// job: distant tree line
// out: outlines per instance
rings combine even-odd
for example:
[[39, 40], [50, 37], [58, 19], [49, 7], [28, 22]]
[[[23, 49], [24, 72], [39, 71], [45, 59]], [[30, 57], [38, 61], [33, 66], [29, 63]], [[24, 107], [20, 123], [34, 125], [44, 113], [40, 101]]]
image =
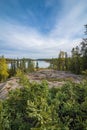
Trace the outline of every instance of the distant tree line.
[[[80, 45], [73, 48], [72, 48], [71, 52], [71, 56], [69, 57], [67, 53], [68, 52], [60, 51], [60, 52], [58, 56], [58, 58], [55, 58], [51, 59], [50, 66], [50, 68], [58, 70], [66, 71], [70, 71], [77, 74], [80, 74], [84, 72], [87, 72], [87, 38], [84, 38], [80, 44]], [[85, 27], [86, 29], [85, 33], [87, 36], [87, 24]]]
[[22, 59], [16, 59], [15, 61], [15, 59], [11, 61], [10, 66], [9, 72], [10, 76], [14, 76], [16, 74], [17, 70], [21, 70], [23, 73], [32, 72], [34, 71], [34, 62], [30, 60], [25, 61], [27, 60], [24, 58]]
[[[0, 56], [0, 81], [4, 81], [9, 77], [15, 76], [17, 73], [21, 71], [23, 73], [33, 72], [35, 70], [35, 66], [33, 61], [31, 60], [27, 60], [27, 62], [25, 58], [21, 59], [12, 59], [8, 64], [6, 58], [5, 59], [3, 55], [1, 58]], [[38, 68], [38, 63], [37, 66], [36, 68]]]

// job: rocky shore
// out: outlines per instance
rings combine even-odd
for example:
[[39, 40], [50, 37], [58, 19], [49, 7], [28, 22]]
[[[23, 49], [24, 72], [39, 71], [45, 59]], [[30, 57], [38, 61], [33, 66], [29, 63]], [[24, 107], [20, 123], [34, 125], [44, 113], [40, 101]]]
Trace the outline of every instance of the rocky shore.
[[[79, 83], [82, 81], [82, 76], [73, 74], [72, 73], [63, 71], [49, 70], [45, 69], [47, 70], [41, 70], [28, 74], [27, 77], [29, 78], [30, 82], [34, 82], [41, 83], [42, 80], [46, 80], [48, 83], [49, 88], [54, 87], [61, 87], [66, 81], [70, 81], [74, 82]], [[0, 83], [0, 99], [2, 99], [6, 98], [7, 95], [9, 91], [14, 89], [16, 88], [20, 88], [21, 86], [19, 84], [19, 79], [14, 77], [12, 78], [11, 78], [5, 82], [4, 83]]]

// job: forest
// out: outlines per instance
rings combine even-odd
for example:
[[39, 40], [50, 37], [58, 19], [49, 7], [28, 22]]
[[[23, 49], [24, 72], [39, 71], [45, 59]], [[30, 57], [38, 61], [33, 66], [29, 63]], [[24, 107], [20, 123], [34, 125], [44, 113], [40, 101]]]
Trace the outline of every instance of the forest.
[[[10, 62], [10, 67], [8, 66], [8, 62], [6, 58], [3, 56], [0, 57], [0, 81], [1, 83], [5, 82], [12, 77], [16, 77], [19, 78], [19, 85], [23, 87], [17, 88], [13, 90], [9, 91], [8, 97], [2, 100], [0, 100], [0, 130], [87, 130], [87, 38], [83, 38], [81, 43], [78, 44], [80, 45], [73, 48], [72, 48], [71, 52], [71, 56], [68, 56], [68, 52], [60, 51], [57, 58], [53, 58], [48, 60], [47, 62], [50, 62], [50, 66], [46, 69], [50, 69], [60, 71], [64, 71], [74, 73], [78, 75], [82, 75], [84, 78], [83, 82], [77, 83], [72, 82], [74, 81], [69, 81], [60, 87], [55, 87], [49, 88], [48, 83], [47, 81], [43, 80], [39, 83], [33, 82], [31, 83], [27, 77], [27, 73], [32, 73], [37, 71], [40, 69], [37, 60], [36, 67], [34, 64], [32, 60], [28, 59], [26, 68], [26, 58], [20, 59], [12, 59]], [[86, 29], [85, 33], [87, 36], [87, 26], [86, 24], [85, 29]]]

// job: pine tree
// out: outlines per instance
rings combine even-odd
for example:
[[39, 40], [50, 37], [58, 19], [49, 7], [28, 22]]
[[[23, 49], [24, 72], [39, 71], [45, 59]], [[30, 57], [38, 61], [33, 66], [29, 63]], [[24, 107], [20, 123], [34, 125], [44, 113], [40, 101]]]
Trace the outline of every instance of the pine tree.
[[79, 51], [79, 47], [78, 46], [75, 48], [73, 48], [71, 52], [72, 52], [71, 63], [70, 70], [75, 73], [78, 74], [80, 74], [81, 69], [81, 65], [80, 64], [81, 60]]
[[66, 51], [65, 53], [65, 70], [68, 70], [69, 68], [69, 66], [68, 63], [69, 65], [68, 60], [68, 56]]
[[38, 70], [39, 69], [38, 60], [36, 63], [36, 70]]
[[28, 72], [33, 72], [34, 70], [34, 65], [33, 61], [29, 60], [28, 61]]
[[[83, 70], [87, 70], [87, 37], [83, 39], [81, 43], [81, 52], [83, 64]], [[85, 33], [87, 36], [87, 25], [85, 25], [85, 31], [86, 29]]]
[[64, 70], [65, 64], [65, 52], [64, 51], [60, 51], [58, 58], [58, 70]]

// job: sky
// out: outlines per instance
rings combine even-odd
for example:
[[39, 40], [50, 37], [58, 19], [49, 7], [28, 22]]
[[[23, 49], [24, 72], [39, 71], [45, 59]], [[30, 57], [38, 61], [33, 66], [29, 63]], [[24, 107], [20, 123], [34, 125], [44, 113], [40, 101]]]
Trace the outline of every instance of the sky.
[[87, 24], [87, 0], [0, 0], [0, 56], [3, 55], [6, 57], [15, 58], [21, 58], [25, 57], [30, 58], [49, 58], [58, 57], [58, 53], [61, 51], [65, 51], [69, 53], [70, 54], [72, 48], [78, 45], [81, 41], [84, 36], [84, 25]]

